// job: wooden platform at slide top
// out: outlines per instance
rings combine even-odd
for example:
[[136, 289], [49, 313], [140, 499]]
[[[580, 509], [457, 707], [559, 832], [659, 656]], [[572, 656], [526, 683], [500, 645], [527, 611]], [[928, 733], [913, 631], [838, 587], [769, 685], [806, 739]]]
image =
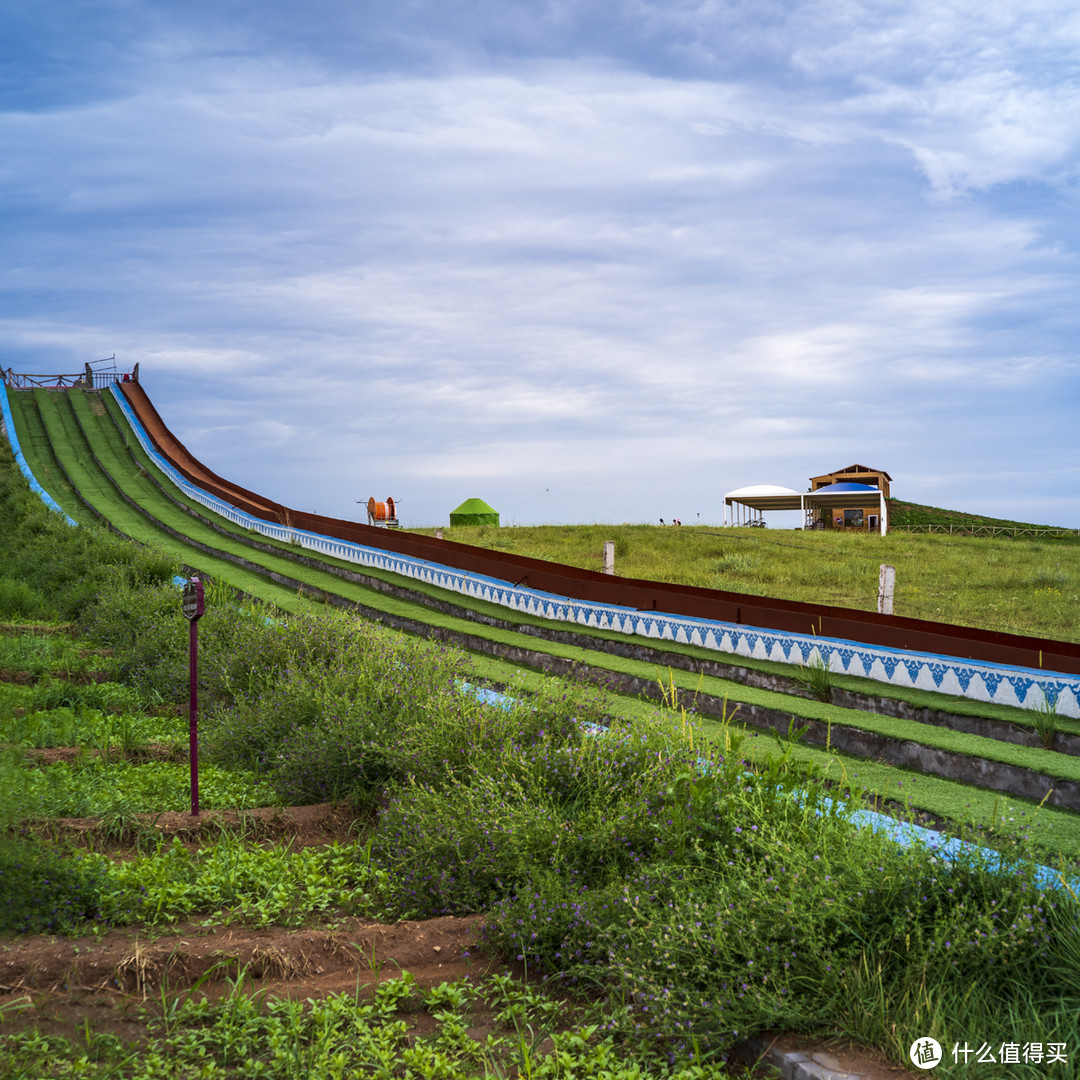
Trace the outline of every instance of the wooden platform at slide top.
[[565, 597], [643, 611], [656, 611], [780, 631], [842, 639], [872, 645], [1080, 675], [1080, 644], [1004, 633], [830, 606], [643, 580], [624, 578], [401, 531], [395, 531], [291, 509], [224, 480], [200, 463], [168, 429], [140, 383], [117, 383], [161, 453], [190, 481], [257, 518], [404, 555]]

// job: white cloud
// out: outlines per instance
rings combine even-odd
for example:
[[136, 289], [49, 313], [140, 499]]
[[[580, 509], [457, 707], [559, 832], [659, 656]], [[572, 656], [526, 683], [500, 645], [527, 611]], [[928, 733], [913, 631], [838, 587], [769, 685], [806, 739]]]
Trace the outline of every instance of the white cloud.
[[[1078, 21], [1061, 6], [954, 3], [897, 7], [831, 1], [797, 6], [647, 3], [537, 7], [506, 2], [481, 36], [481, 12], [427, 27], [418, 62], [400, 14], [372, 14], [371, 39], [390, 44], [380, 62], [349, 62], [346, 48], [275, 6], [271, 26], [186, 22], [132, 47], [124, 80], [84, 102], [0, 115], [9, 240], [0, 280], [9, 316], [5, 367], [19, 351], [62, 368], [113, 352], [135, 361], [166, 418], [214, 470], [282, 500], [352, 507], [341, 491], [360, 482], [405, 500], [415, 521], [435, 520], [454, 479], [490, 482], [508, 517], [548, 514], [537, 500], [558, 475], [563, 517], [654, 518], [653, 497], [668, 511], [762, 478], [799, 487], [811, 473], [863, 458], [890, 469], [909, 498], [956, 438], [991, 463], [1001, 454], [1001, 429], [1037, 448], [1077, 401], [1075, 200], [1077, 88], [1067, 62]], [[541, 23], [542, 48], [525, 39]]]

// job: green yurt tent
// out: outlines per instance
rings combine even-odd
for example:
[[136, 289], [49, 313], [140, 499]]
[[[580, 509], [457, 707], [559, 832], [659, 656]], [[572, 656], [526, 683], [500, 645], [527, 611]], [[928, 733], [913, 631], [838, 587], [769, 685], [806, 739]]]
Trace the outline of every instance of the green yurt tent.
[[482, 499], [470, 498], [465, 501], [449, 514], [450, 526], [492, 525], [499, 526], [499, 513]]

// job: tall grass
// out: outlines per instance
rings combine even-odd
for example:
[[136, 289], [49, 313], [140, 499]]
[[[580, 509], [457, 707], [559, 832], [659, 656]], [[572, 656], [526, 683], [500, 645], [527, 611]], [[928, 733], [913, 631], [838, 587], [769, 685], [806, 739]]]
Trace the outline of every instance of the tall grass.
[[47, 617], [51, 614], [42, 593], [23, 582], [0, 576], [0, 617], [5, 619], [16, 618]]
[[[75, 621], [96, 597], [125, 584], [143, 584], [171, 579], [175, 571], [174, 563], [159, 553], [120, 538], [96, 526], [69, 527], [62, 516], [46, 509], [39, 499], [30, 492], [16, 466], [8, 444], [0, 443], [0, 518], [4, 540], [0, 548], [0, 578], [18, 581], [30, 591], [17, 603], [38, 605], [37, 597], [46, 596], [48, 612], [66, 621]], [[38, 614], [39, 607], [26, 614]]]

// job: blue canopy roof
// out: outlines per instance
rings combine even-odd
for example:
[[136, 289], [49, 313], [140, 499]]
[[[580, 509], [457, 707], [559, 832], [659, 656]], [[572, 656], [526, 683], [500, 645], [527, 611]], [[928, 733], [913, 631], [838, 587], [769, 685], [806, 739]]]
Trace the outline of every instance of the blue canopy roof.
[[812, 494], [817, 495], [828, 493], [840, 493], [844, 492], [857, 493], [868, 493], [872, 492], [878, 494], [880, 490], [879, 488], [864, 484], [852, 482], [839, 482], [816, 489]]

